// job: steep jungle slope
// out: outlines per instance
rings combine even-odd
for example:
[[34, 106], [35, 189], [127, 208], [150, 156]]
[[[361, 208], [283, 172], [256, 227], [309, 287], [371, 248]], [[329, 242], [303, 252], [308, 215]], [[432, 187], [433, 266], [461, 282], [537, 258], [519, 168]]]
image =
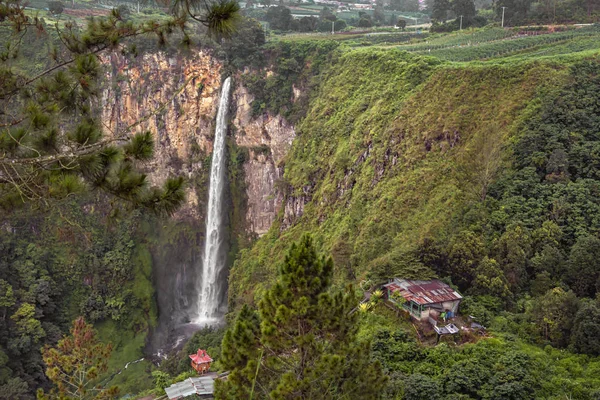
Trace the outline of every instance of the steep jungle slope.
[[[83, 315], [100, 326], [102, 339], [113, 342], [115, 351], [110, 363], [111, 370], [121, 369], [126, 362], [141, 358], [147, 330], [156, 325], [157, 315], [152, 278], [153, 261], [150, 254], [151, 243], [145, 240], [136, 227], [152, 220], [137, 211], [124, 218], [114, 217], [107, 221], [104, 217], [108, 212], [105, 199], [100, 196], [87, 196], [79, 200], [71, 199], [53, 205], [52, 210], [41, 210], [33, 206], [24, 206], [2, 220], [0, 232], [0, 284], [2, 288], [2, 312], [0, 344], [2, 378], [0, 393], [5, 398], [27, 398], [34, 388], [49, 388], [39, 349], [60, 339], [75, 317]], [[144, 381], [121, 386], [126, 394], [132, 388], [148, 387]], [[148, 375], [140, 363], [132, 367], [129, 372], [141, 376]]]
[[[297, 137], [285, 161], [284, 180], [279, 184], [285, 194], [284, 207], [270, 231], [247, 250], [242, 251], [230, 273], [230, 307], [253, 301], [268, 284], [285, 249], [304, 232], [313, 232], [316, 243], [335, 257], [337, 282], [358, 281], [368, 276], [379, 279], [398, 274], [408, 277], [450, 276], [465, 289], [473, 279], [468, 268], [474, 269], [484, 256], [498, 251], [499, 242], [511, 222], [520, 220], [514, 199], [508, 200], [511, 192], [516, 196], [520, 188], [507, 189], [506, 179], [531, 168], [528, 162], [514, 152], [531, 132], [533, 121], [541, 121], [563, 89], [572, 87], [578, 67], [551, 61], [519, 61], [501, 64], [486, 63], [450, 64], [435, 58], [413, 55], [397, 50], [365, 50], [342, 51], [337, 61], [321, 75], [322, 80], [312, 94], [306, 117], [297, 124]], [[534, 221], [528, 222], [526, 229], [536, 230], [550, 217], [547, 204], [540, 204]], [[543, 148], [540, 158], [531, 162], [543, 169], [548, 158]], [[595, 58], [585, 62], [593, 69], [600, 68]], [[546, 185], [543, 173], [538, 178], [542, 185]], [[532, 145], [547, 139], [538, 136]]]

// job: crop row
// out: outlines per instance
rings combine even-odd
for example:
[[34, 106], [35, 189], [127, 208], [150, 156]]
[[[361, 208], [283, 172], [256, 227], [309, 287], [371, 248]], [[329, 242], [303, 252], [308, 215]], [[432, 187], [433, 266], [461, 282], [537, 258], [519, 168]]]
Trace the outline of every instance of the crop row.
[[427, 42], [403, 46], [401, 49], [408, 51], [429, 51], [429, 50], [446, 48], [477, 44], [490, 42], [505, 39], [515, 35], [512, 31], [499, 28], [495, 28], [493, 29], [489, 29], [473, 31], [462, 33], [455, 33], [428, 40]]
[[351, 45], [364, 46], [372, 45], [377, 44], [390, 44], [407, 42], [413, 40], [425, 39], [428, 34], [426, 33], [401, 33], [397, 34], [387, 34], [367, 35], [362, 37], [354, 43], [350, 43]]
[[479, 59], [484, 59], [501, 56], [530, 49], [559, 43], [560, 42], [568, 42], [593, 37], [600, 38], [600, 31], [588, 29], [582, 30], [573, 31], [522, 38], [502, 40], [485, 44], [464, 46], [439, 49], [431, 49], [416, 51], [421, 54], [427, 54], [450, 61], [469, 61]]

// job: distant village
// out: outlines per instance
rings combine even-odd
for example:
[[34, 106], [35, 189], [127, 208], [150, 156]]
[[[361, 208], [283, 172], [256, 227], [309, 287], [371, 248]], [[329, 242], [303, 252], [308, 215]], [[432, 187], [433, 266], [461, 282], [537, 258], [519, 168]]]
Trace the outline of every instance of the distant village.
[[[378, 5], [379, 0], [366, 0], [353, 3], [331, 0], [299, 0], [294, 4], [310, 4], [328, 6], [332, 6], [340, 12], [345, 11], [370, 11], [374, 10], [376, 5]], [[254, 8], [256, 9], [274, 7], [281, 5], [278, 1], [277, 3], [273, 2], [270, 4], [252, 2], [250, 8]], [[419, 9], [422, 10], [426, 8], [425, 1], [423, 0], [419, 0]], [[380, 4], [384, 6], [389, 6], [391, 0], [385, 0]], [[239, 2], [241, 8], [247, 8], [247, 2]], [[285, 4], [288, 6], [293, 9], [293, 4]]]

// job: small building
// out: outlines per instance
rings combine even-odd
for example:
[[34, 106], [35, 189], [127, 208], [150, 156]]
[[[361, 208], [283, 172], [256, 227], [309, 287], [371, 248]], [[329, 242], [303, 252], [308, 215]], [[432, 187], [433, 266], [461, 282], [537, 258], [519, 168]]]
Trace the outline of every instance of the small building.
[[389, 301], [400, 305], [414, 317], [419, 320], [426, 321], [430, 318], [436, 319], [443, 315], [448, 319], [456, 315], [462, 296], [448, 285], [441, 281], [437, 280], [412, 280], [393, 278], [388, 284], [382, 285], [385, 290], [384, 295]]
[[433, 328], [437, 335], [437, 341], [435, 342], [439, 342], [441, 336], [448, 335], [454, 335], [458, 333], [459, 333], [459, 329], [455, 324], [451, 323], [445, 326], [438, 326], [438, 324], [436, 320], [430, 317], [428, 319]]
[[202, 349], [198, 349], [197, 353], [189, 356], [191, 360], [191, 366], [200, 374], [204, 374], [208, 372], [213, 361], [213, 359], [208, 355], [206, 351]]
[[165, 391], [169, 400], [178, 400], [194, 395], [202, 399], [212, 399], [214, 390], [214, 380], [218, 378], [216, 373], [209, 373], [199, 377], [189, 378], [181, 382], [176, 383], [165, 389]]

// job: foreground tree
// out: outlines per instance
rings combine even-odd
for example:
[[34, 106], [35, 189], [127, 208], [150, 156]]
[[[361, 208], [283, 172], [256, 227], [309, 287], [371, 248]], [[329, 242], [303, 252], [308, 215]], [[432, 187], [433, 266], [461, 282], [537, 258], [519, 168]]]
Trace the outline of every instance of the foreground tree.
[[164, 3], [168, 4], [172, 13], [184, 18], [190, 18], [206, 27], [209, 35], [217, 39], [226, 38], [230, 36], [237, 31], [237, 26], [241, 17], [239, 13], [240, 8], [239, 3], [235, 0], [160, 0], [159, 3]]
[[215, 395], [217, 399], [256, 398], [299, 399], [369, 399], [378, 397], [385, 383], [380, 365], [370, 361], [370, 349], [367, 343], [359, 343], [356, 339], [358, 313], [351, 313], [358, 301], [349, 287], [346, 292], [330, 292], [333, 270], [333, 261], [318, 257], [309, 236], [304, 236], [300, 242], [291, 247], [280, 270], [278, 281], [265, 295], [259, 305], [258, 316], [249, 309], [243, 309], [234, 325], [226, 334], [223, 341], [222, 365], [232, 372], [227, 381], [217, 383]]
[[216, 394], [217, 398], [235, 399], [250, 398], [254, 381], [259, 369], [262, 356], [262, 351], [259, 349], [260, 345], [260, 320], [258, 314], [248, 306], [244, 305], [237, 317], [235, 323], [232, 328], [225, 333], [222, 344], [221, 363], [231, 371], [227, 378], [227, 382], [217, 388]]
[[[105, 132], [99, 116], [101, 81], [103, 75], [101, 55], [113, 51], [136, 53], [136, 49], [129, 39], [143, 35], [156, 35], [160, 44], [164, 43], [166, 36], [177, 30], [181, 31], [185, 42], [189, 41], [186, 31], [188, 19], [192, 18], [204, 24], [211, 35], [221, 37], [232, 33], [239, 8], [234, 1], [207, 2], [194, 0], [178, 0], [171, 5], [175, 16], [167, 21], [136, 23], [127, 20], [120, 10], [114, 10], [107, 18], [91, 19], [84, 30], [70, 22], [49, 32], [44, 22], [36, 17], [31, 17], [18, 0], [0, 0], [0, 27], [8, 34], [2, 39], [3, 50], [0, 54], [0, 206], [7, 208], [19, 202], [67, 196], [72, 193], [97, 187], [137, 206], [147, 207], [164, 214], [172, 213], [183, 201], [183, 178], [174, 177], [166, 180], [163, 187], [150, 187], [145, 174], [139, 172], [138, 167], [153, 156], [153, 139], [151, 133], [139, 129], [141, 120], [117, 132]], [[21, 56], [23, 37], [37, 35], [53, 47], [44, 66], [33, 71], [16, 67], [14, 60]], [[204, 10], [201, 18], [196, 9]]]
[[[104, 388], [98, 385], [97, 381], [101, 374], [105, 373], [108, 368], [107, 364], [112, 350], [111, 344], [106, 345], [98, 341], [92, 326], [87, 324], [81, 316], [73, 322], [70, 335], [60, 340], [55, 348], [46, 346], [43, 350], [42, 356], [47, 367], [46, 374], [56, 385], [56, 390], [50, 393], [50, 398], [71, 399], [108, 399], [115, 398], [118, 392], [117, 387]], [[38, 394], [38, 399], [43, 400], [49, 398], [40, 390]]]

